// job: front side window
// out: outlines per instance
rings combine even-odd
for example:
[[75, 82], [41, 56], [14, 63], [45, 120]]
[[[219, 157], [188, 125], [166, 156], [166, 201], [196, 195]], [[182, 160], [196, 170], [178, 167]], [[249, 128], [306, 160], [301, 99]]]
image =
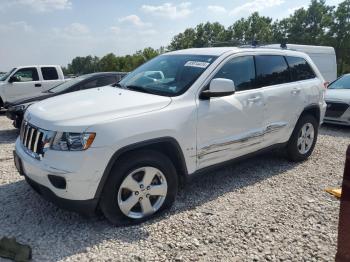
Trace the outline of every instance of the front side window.
[[58, 75], [57, 71], [55, 67], [42, 67], [41, 70], [43, 77], [44, 80], [57, 80], [59, 78]]
[[142, 65], [126, 76], [119, 82], [118, 86], [141, 92], [149, 93], [166, 96], [176, 96], [185, 92], [211, 64], [216, 58], [216, 56], [202, 55], [179, 55], [162, 55], [157, 57]]
[[232, 80], [234, 83], [237, 91], [247, 90], [255, 88], [255, 73], [254, 56], [243, 56], [241, 57], [237, 57], [232, 59], [225, 64], [216, 74], [214, 78], [224, 78]]
[[289, 71], [288, 66], [283, 56], [275, 55], [260, 55], [255, 57], [256, 59], [257, 84], [259, 87], [277, 85], [290, 82], [290, 75]]
[[299, 57], [295, 57], [287, 56], [286, 58], [290, 68], [292, 80], [295, 81], [299, 81], [303, 80], [312, 79], [316, 77], [316, 76], [310, 65], [309, 65], [305, 59]]
[[350, 75], [347, 75], [343, 76], [329, 85], [328, 89], [350, 89]]
[[16, 78], [16, 82], [24, 82], [37, 81], [39, 80], [38, 73], [36, 68], [22, 68], [24, 69], [20, 69], [12, 76]]

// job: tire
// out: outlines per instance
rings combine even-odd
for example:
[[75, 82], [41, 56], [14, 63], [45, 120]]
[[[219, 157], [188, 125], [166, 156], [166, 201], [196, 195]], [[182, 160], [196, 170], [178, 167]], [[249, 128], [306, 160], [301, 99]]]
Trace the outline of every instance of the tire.
[[[171, 207], [176, 197], [178, 186], [178, 178], [176, 170], [170, 159], [163, 154], [152, 150], [141, 150], [136, 152], [127, 154], [117, 161], [114, 165], [104, 186], [99, 204], [102, 212], [107, 219], [113, 224], [117, 226], [133, 225], [141, 223], [154, 217], [166, 209]], [[154, 194], [157, 186], [162, 192], [163, 196]], [[152, 176], [154, 177], [151, 184], [148, 182]], [[129, 207], [127, 200], [131, 203], [132, 208], [126, 208]], [[148, 207], [151, 203], [151, 209]]]
[[[304, 115], [299, 119], [289, 140], [287, 146], [287, 156], [290, 161], [298, 162], [306, 160], [312, 153], [316, 144], [317, 140], [319, 124], [315, 117], [311, 115]], [[311, 133], [313, 130], [313, 137], [311, 143]], [[304, 148], [302, 147], [305, 143]], [[303, 132], [305, 133], [303, 136]]]

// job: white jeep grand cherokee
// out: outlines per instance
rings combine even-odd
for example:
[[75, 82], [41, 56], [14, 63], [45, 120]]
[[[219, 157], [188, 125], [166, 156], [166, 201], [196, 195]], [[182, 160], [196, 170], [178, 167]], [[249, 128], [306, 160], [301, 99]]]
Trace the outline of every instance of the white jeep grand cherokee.
[[323, 119], [326, 107], [324, 100], [324, 80], [315, 65], [306, 54], [288, 50], [260, 48], [205, 48], [182, 50], [161, 55], [139, 67], [116, 85], [72, 93], [45, 100], [29, 107], [25, 115], [20, 135], [16, 142], [15, 163], [18, 169], [32, 187], [44, 197], [64, 208], [88, 213], [100, 209], [107, 219], [117, 225], [122, 225], [142, 222], [171, 206], [175, 199], [179, 182], [205, 170], [238, 158], [278, 146], [283, 147], [291, 161], [301, 161], [307, 159], [313, 151], [316, 142], [319, 126]]

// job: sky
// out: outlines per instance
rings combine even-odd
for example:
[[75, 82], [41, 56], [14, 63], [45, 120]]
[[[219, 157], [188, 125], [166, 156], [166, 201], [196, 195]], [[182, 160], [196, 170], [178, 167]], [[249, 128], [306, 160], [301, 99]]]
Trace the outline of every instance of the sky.
[[[278, 19], [289, 16], [296, 9], [309, 6], [310, 0], [214, 0], [188, 0], [181, 1], [167, 0], [163, 1], [155, 0], [132, 0], [126, 1], [110, 0], [0, 0], [0, 71], [6, 71], [17, 65], [52, 64], [66, 66], [75, 56], [95, 55], [101, 57], [111, 52], [117, 55], [131, 54], [138, 50], [148, 47], [158, 48], [169, 44], [173, 36], [183, 31], [189, 27], [193, 27], [202, 22], [219, 22], [225, 26], [229, 26], [242, 17], [248, 17], [252, 12], [257, 11], [262, 15]], [[326, 0], [328, 5], [337, 5], [342, 0]]]

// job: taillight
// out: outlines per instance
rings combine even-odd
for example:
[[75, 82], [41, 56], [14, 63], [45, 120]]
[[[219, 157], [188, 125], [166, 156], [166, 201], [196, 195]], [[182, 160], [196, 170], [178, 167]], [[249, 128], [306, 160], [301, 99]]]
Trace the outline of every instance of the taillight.
[[327, 81], [325, 82], [324, 83], [324, 87], [327, 89], [330, 83]]

